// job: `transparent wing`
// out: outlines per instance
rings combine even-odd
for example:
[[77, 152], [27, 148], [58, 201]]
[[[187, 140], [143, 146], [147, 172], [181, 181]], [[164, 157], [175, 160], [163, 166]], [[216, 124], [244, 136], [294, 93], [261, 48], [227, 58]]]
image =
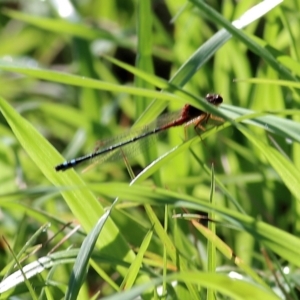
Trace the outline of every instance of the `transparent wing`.
[[[90, 160], [92, 165], [85, 170], [89, 169], [97, 164], [102, 163], [109, 161], [114, 161], [124, 159], [124, 158], [129, 159], [134, 157], [141, 153], [146, 149], [154, 145], [156, 140], [157, 136], [162, 134], [164, 130], [156, 134], [155, 129], [163, 127], [167, 124], [175, 120], [180, 117], [181, 110], [176, 112], [168, 113], [161, 115], [158, 119], [151, 123], [146, 126], [132, 130], [126, 132], [122, 134], [112, 138], [100, 140], [97, 143], [94, 151], [100, 153], [100, 154]], [[112, 147], [113, 147], [113, 150], [105, 151]], [[141, 137], [146, 134], [148, 136]]]

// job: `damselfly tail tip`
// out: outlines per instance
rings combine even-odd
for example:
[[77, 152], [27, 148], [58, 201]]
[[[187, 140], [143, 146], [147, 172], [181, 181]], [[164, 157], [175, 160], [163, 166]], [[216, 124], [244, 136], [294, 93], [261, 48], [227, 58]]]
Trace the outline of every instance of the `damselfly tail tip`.
[[64, 171], [70, 168], [70, 165], [66, 162], [63, 163], [56, 166], [55, 167], [56, 172], [63, 171]]

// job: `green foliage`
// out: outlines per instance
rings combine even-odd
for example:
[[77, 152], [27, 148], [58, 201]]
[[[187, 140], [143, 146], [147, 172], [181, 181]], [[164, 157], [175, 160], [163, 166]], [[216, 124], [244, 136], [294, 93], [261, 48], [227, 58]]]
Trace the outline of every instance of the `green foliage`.
[[[189, 1], [73, 1], [27, 1], [1, 3], [0, 57], [0, 147], [1, 221], [0, 299], [39, 299], [85, 299], [103, 297], [109, 299], [134, 299], [139, 296], [145, 299], [298, 299], [299, 282], [300, 180], [299, 144], [300, 140], [298, 77], [300, 73], [298, 15], [300, 1], [287, 4], [280, 1], [231, 1]], [[143, 146], [143, 153], [133, 157], [120, 154], [121, 160], [80, 166], [63, 172], [56, 172], [55, 167], [62, 162], [91, 152], [107, 143], [108, 139], [122, 134], [129, 126], [138, 131], [165, 110], [179, 110], [187, 103], [223, 119], [222, 123], [215, 121], [197, 136], [192, 126], [173, 128], [153, 142], [153, 147]], [[210, 92], [220, 93], [225, 101], [217, 108], [207, 103], [203, 97]]]

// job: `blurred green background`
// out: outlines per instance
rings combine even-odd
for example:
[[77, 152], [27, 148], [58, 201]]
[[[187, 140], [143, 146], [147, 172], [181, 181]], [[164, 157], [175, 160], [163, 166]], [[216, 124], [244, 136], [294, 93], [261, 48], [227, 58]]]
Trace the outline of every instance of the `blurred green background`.
[[[133, 299], [137, 294], [148, 299], [161, 297], [168, 299], [274, 299], [299, 299], [299, 199], [299, 143], [300, 139], [299, 112], [299, 17], [300, 1], [286, 1], [259, 18], [257, 10], [250, 11], [260, 1], [181, 1], [139, 0], [15, 1], [0, 1], [0, 158], [0, 187], [1, 269], [0, 299], [59, 298], [66, 294], [70, 298], [87, 299], [114, 295], [123, 290], [132, 291], [142, 283], [146, 284], [155, 277], [159, 286], [163, 281], [163, 293], [153, 288], [154, 283], [133, 294], [118, 295], [124, 299]], [[64, 172], [55, 173], [54, 167], [62, 162], [91, 152], [105, 141], [126, 132], [132, 126], [142, 126], [156, 118], [162, 112], [180, 110], [186, 102], [223, 117], [225, 123], [211, 122], [206, 131], [197, 136], [192, 128], [175, 128], [154, 140], [152, 147], [144, 146], [144, 152], [128, 159], [95, 164], [87, 171], [82, 173], [89, 164]], [[82, 275], [78, 289], [72, 288], [73, 266], [79, 248], [84, 249], [83, 240], [116, 197], [119, 199], [100, 231], [87, 276]], [[59, 247], [54, 249], [55, 262], [46, 266], [44, 271], [35, 269], [35, 275], [26, 283], [20, 278], [20, 284], [9, 275], [17, 271], [13, 266], [16, 258], [24, 266], [44, 256], [58, 243]], [[224, 101], [218, 110], [208, 107], [203, 99], [208, 92], [221, 94]], [[258, 19], [239, 32], [229, 23], [242, 17], [243, 22], [250, 16]], [[127, 64], [121, 67], [110, 57]], [[78, 269], [84, 274], [86, 267], [83, 263]], [[15, 289], [2, 286], [10, 282]]]

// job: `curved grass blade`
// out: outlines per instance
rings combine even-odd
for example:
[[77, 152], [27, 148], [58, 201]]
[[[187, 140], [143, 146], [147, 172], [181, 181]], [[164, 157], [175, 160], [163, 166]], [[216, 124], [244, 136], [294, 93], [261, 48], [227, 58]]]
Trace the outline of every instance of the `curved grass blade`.
[[[57, 174], [54, 169], [54, 166], [63, 159], [52, 147], [47, 140], [42, 137], [30, 123], [23, 118], [2, 98], [0, 98], [0, 110], [11, 128], [17, 139], [31, 158], [42, 172], [43, 175], [55, 185], [61, 188], [61, 193], [74, 215], [79, 221], [83, 228], [88, 232], [92, 229], [97, 222], [100, 216], [104, 214], [104, 210], [97, 199], [79, 176], [72, 170], [64, 174]], [[103, 253], [115, 256], [117, 258], [122, 257], [127, 261], [131, 261], [135, 258], [135, 254], [128, 247], [114, 223], [109, 219], [106, 223], [101, 235], [101, 242], [97, 240], [97, 248], [104, 249]], [[127, 269], [117, 265], [117, 270], [125, 276]], [[115, 248], [116, 243], [119, 246]]]
[[54, 19], [36, 16], [31, 15], [27, 14], [17, 11], [8, 9], [3, 10], [4, 15], [20, 21], [22, 21], [45, 30], [61, 34], [67, 34], [86, 40], [105, 39], [113, 42], [117, 45], [127, 48], [134, 48], [134, 44], [130, 42], [130, 40], [120, 35], [113, 34], [107, 30], [100, 28], [94, 29], [90, 27], [86, 26], [81, 23], [75, 23], [60, 19]]
[[68, 286], [67, 292], [65, 298], [70, 300], [77, 299], [79, 294], [80, 289], [85, 280], [86, 276], [86, 272], [88, 267], [88, 263], [93, 251], [97, 240], [113, 208], [117, 201], [117, 198], [110, 207], [101, 217], [98, 221], [96, 225], [90, 233], [86, 237], [82, 244], [74, 265]]
[[[241, 41], [252, 51], [262, 58], [275, 70], [284, 77], [293, 81], [297, 81], [296, 77], [293, 76], [291, 72], [287, 69], [274, 57], [272, 53], [265, 48], [261, 46], [248, 36], [240, 30], [245, 25], [249, 24], [263, 15], [262, 12], [266, 13], [284, 1], [282, 0], [271, 0], [264, 1], [260, 3], [256, 6], [252, 8], [247, 12], [238, 20], [231, 23], [223, 17], [223, 16], [213, 9], [203, 1], [199, 0], [189, 0], [211, 19], [224, 27], [230, 34]], [[250, 23], [246, 21], [249, 19]]]
[[101, 194], [109, 197], [117, 194], [123, 196], [118, 200], [130, 199], [133, 203], [159, 205], [159, 206], [170, 205], [176, 207], [184, 207], [201, 211], [209, 212], [213, 211], [229, 223], [233, 225], [236, 229], [246, 231], [248, 233], [282, 257], [298, 266], [300, 266], [298, 250], [300, 247], [300, 239], [297, 237], [281, 230], [264, 222], [255, 219], [238, 212], [218, 206], [212, 205], [206, 201], [186, 195], [158, 188], [153, 188], [134, 185], [130, 186], [120, 183], [107, 183], [105, 184], [90, 185], [91, 188]]

